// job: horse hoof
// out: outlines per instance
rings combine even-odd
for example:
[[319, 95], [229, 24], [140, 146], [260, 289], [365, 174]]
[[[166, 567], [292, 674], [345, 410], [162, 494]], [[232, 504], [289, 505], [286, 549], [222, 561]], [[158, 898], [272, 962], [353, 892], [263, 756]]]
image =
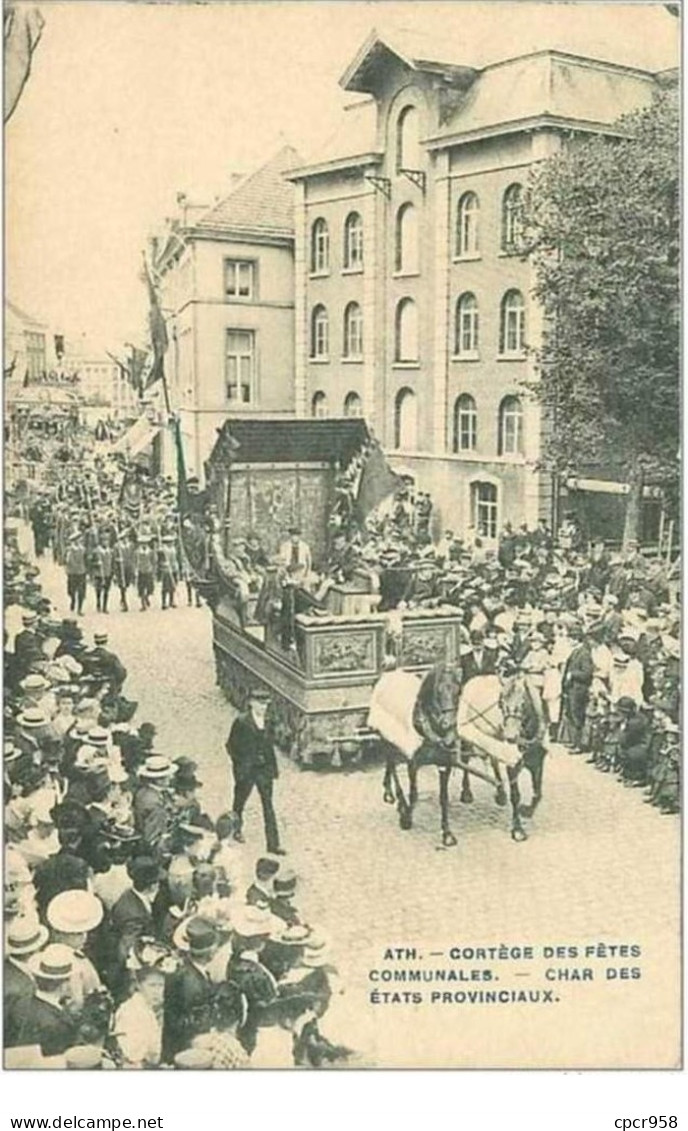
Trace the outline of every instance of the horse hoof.
[[528, 839], [527, 834], [524, 829], [520, 827], [512, 828], [511, 835], [513, 840], [517, 842], [522, 842]]
[[410, 816], [401, 816], [399, 821], [400, 827], [403, 831], [409, 831], [412, 827], [412, 821]]
[[506, 806], [507, 802], [507, 798], [506, 794], [504, 790], [498, 790], [495, 795], [495, 801], [498, 806], [502, 807]]
[[460, 802], [464, 804], [473, 804], [474, 799], [472, 794], [463, 794], [463, 792], [460, 796]]
[[393, 794], [386, 790], [383, 794], [383, 801], [385, 804], [392, 805], [396, 802]]
[[458, 842], [455, 836], [450, 832], [444, 832], [442, 836], [442, 845], [444, 848], [456, 846]]

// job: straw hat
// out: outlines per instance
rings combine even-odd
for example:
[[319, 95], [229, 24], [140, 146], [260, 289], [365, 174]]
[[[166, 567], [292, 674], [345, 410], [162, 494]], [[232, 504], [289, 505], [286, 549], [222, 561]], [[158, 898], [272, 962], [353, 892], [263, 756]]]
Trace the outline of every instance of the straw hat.
[[18, 957], [29, 957], [42, 949], [48, 940], [49, 933], [47, 928], [41, 924], [37, 918], [30, 916], [20, 916], [11, 921], [6, 931], [6, 951], [8, 955]]
[[66, 890], [54, 896], [48, 905], [46, 916], [49, 925], [55, 930], [69, 934], [81, 934], [92, 930], [99, 925], [102, 920], [104, 912], [102, 902], [94, 895], [86, 890]]
[[64, 944], [50, 944], [43, 950], [33, 955], [28, 964], [34, 976], [39, 978], [57, 983], [68, 980], [72, 974], [74, 962], [74, 952]]
[[162, 780], [170, 777], [177, 771], [175, 766], [167, 757], [160, 755], [150, 755], [145, 761], [138, 771], [139, 777], [145, 778], [151, 780]]

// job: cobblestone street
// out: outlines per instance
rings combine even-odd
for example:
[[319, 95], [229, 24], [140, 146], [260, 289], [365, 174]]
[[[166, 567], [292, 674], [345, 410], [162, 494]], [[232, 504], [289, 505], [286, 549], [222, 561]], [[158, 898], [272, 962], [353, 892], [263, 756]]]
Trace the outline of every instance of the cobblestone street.
[[[381, 769], [324, 773], [302, 772], [282, 757], [275, 803], [289, 857], [300, 878], [298, 904], [310, 922], [322, 925], [332, 939], [344, 989], [327, 1016], [327, 1032], [358, 1050], [363, 1065], [422, 1065], [428, 1033], [441, 1063], [488, 1067], [522, 1064], [536, 1056], [540, 1066], [586, 1066], [588, 1041], [601, 1001], [620, 1016], [608, 1048], [597, 1031], [597, 1066], [666, 1066], [678, 1044], [677, 1032], [667, 1032], [666, 1018], [678, 1014], [672, 999], [677, 980], [679, 921], [679, 821], [644, 804], [642, 791], [630, 789], [555, 747], [546, 762], [544, 799], [526, 843], [514, 844], [509, 835], [508, 811], [496, 808], [488, 786], [476, 781], [474, 805], [460, 805], [458, 779], [451, 786], [451, 817], [460, 844], [452, 850], [440, 851], [436, 771], [422, 771], [415, 829], [401, 832], [394, 809], [382, 804]], [[158, 606], [145, 613], [95, 615], [90, 590], [83, 629], [104, 627], [130, 674], [124, 692], [139, 701], [138, 721], [151, 720], [158, 729], [157, 751], [173, 756], [184, 754], [198, 760], [205, 804], [213, 816], [229, 806], [231, 778], [224, 746], [233, 712], [215, 684], [209, 610], [183, 607], [163, 613]], [[369, 979], [370, 967], [381, 968], [385, 947], [416, 947], [425, 964], [452, 966], [447, 956], [452, 945], [582, 946], [597, 943], [641, 945], [641, 960], [597, 961], [593, 981], [555, 983], [559, 1003], [547, 1005], [447, 1005], [370, 1004], [371, 989], [405, 990], [405, 984], [375, 985]], [[562, 960], [543, 964], [503, 963], [496, 969], [504, 986], [529, 989], [552, 985], [541, 978], [545, 968], [593, 965]], [[263, 847], [258, 797], [250, 799], [246, 815], [247, 853], [251, 856]], [[49, 562], [43, 566], [44, 587], [65, 615], [63, 575]], [[559, 1057], [549, 1011], [557, 1008], [569, 1055]], [[640, 980], [607, 979], [607, 966], [642, 967]], [[481, 988], [451, 985], [449, 990]], [[467, 963], [481, 969], [490, 963]]]

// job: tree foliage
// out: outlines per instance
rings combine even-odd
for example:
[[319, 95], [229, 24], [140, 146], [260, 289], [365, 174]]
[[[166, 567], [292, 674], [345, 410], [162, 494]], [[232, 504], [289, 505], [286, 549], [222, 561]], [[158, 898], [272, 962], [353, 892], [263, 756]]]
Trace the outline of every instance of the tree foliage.
[[678, 472], [680, 311], [679, 260], [679, 112], [677, 91], [667, 88], [658, 93], [649, 107], [620, 119], [613, 136], [574, 137], [534, 171], [524, 202], [523, 249], [535, 266], [535, 294], [544, 311], [544, 338], [537, 350], [537, 378], [531, 386], [549, 424], [543, 450], [547, 464], [563, 472], [597, 463], [614, 465], [631, 480], [649, 476], [670, 482]]

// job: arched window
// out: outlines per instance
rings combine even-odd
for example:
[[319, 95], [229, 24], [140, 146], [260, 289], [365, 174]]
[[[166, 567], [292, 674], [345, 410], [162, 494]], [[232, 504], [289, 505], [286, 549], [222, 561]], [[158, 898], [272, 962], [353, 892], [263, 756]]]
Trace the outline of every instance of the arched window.
[[454, 419], [453, 452], [474, 451], [477, 444], [477, 413], [475, 399], [470, 394], [463, 394], [457, 398], [454, 408]]
[[327, 358], [329, 355], [329, 321], [327, 311], [324, 305], [320, 304], [313, 308], [311, 319], [311, 358]]
[[497, 488], [493, 483], [476, 481], [471, 484], [471, 509], [472, 523], [477, 534], [482, 537], [497, 538], [498, 522], [498, 503]]
[[402, 169], [418, 169], [420, 164], [419, 127], [419, 114], [414, 106], [406, 106], [401, 111], [397, 120], [396, 145], [396, 166], [397, 172]]
[[358, 417], [362, 416], [362, 402], [360, 397], [357, 393], [352, 391], [347, 394], [344, 401], [343, 411], [345, 417]]
[[479, 315], [477, 301], [474, 294], [467, 292], [460, 296], [456, 305], [455, 330], [455, 338], [454, 349], [455, 355], [472, 355], [477, 352], [479, 339]]
[[520, 239], [522, 227], [523, 203], [523, 192], [521, 184], [515, 183], [507, 188], [504, 194], [502, 206], [502, 250], [508, 252], [516, 249]]
[[400, 362], [417, 361], [419, 356], [418, 341], [418, 317], [416, 303], [410, 298], [405, 298], [400, 300], [397, 306], [395, 316], [395, 361]]
[[456, 250], [457, 256], [476, 255], [479, 251], [479, 213], [480, 209], [478, 197], [474, 192], [467, 192], [459, 200], [457, 215]]
[[501, 305], [500, 330], [500, 353], [504, 354], [515, 353], [522, 353], [525, 348], [525, 306], [522, 293], [517, 290], [508, 290], [503, 298]]
[[418, 228], [417, 209], [410, 203], [405, 203], [399, 209], [396, 216], [395, 237], [395, 271], [400, 272], [410, 273], [418, 271]]
[[417, 401], [415, 393], [410, 388], [405, 387], [398, 392], [395, 401], [394, 438], [394, 448], [405, 450], [415, 450], [417, 446]]
[[361, 358], [363, 351], [363, 318], [361, 308], [357, 302], [351, 302], [345, 307], [344, 318], [343, 351], [344, 358]]
[[328, 416], [327, 403], [327, 395], [322, 391], [318, 391], [312, 396], [311, 407], [311, 415], [315, 418], [324, 418]]
[[523, 415], [521, 403], [517, 396], [507, 396], [501, 402], [499, 412], [499, 436], [498, 451], [500, 455], [523, 454]]
[[311, 272], [316, 273], [322, 273], [329, 270], [329, 232], [327, 222], [322, 218], [318, 218], [313, 224], [311, 232]]
[[359, 213], [353, 212], [346, 218], [344, 229], [344, 244], [343, 265], [346, 270], [357, 270], [363, 267], [363, 222]]

